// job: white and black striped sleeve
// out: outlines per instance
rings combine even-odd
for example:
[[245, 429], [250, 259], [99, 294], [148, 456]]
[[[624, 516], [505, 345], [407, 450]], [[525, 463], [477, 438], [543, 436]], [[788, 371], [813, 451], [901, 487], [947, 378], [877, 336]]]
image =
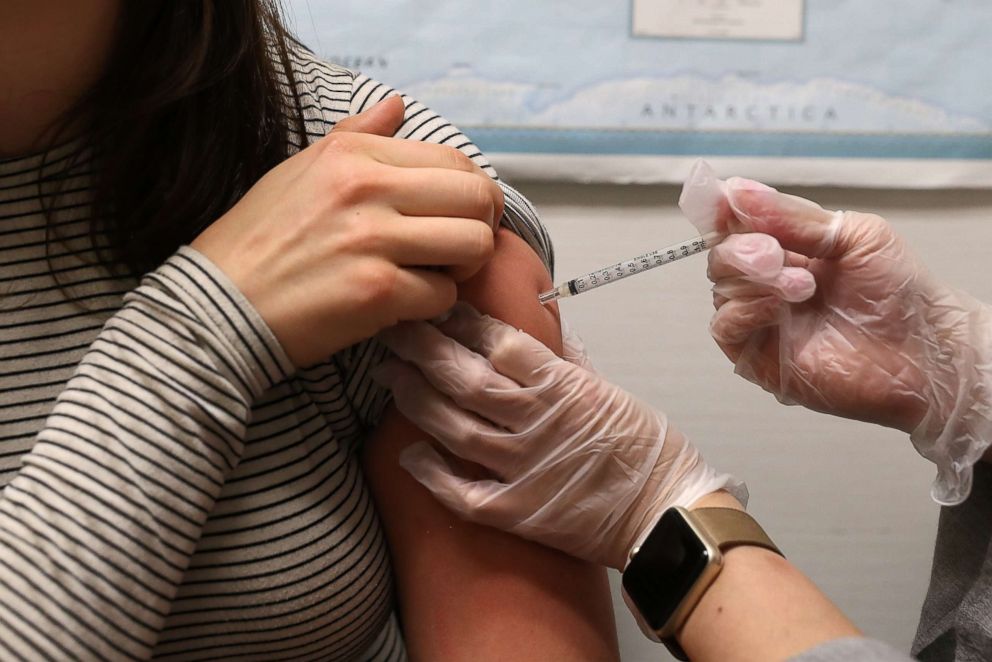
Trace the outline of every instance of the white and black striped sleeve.
[[63, 391], [20, 470], [0, 496], [0, 659], [148, 659], [211, 509], [229, 473], [241, 457], [252, 400], [294, 370], [264, 322], [217, 268], [191, 248], [183, 248], [127, 295], [122, 309], [110, 318]]

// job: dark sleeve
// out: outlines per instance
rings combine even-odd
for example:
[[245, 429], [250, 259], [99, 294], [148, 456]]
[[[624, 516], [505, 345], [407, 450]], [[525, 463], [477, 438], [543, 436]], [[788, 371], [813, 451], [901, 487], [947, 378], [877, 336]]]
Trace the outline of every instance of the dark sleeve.
[[980, 461], [975, 467], [973, 488], [970, 497], [962, 505], [941, 508], [930, 583], [913, 647], [913, 654], [924, 661], [950, 661], [992, 660], [992, 524], [992, 466]]
[[[968, 500], [961, 505], [943, 508], [940, 515], [930, 583], [912, 650], [913, 658], [926, 662], [975, 662], [992, 660], [992, 503], [992, 470], [987, 463], [981, 462], [975, 466], [973, 490]], [[838, 660], [911, 660], [880, 643], [860, 639], [839, 641], [822, 646], [796, 658], [797, 662], [824, 662]]]
[[912, 658], [887, 644], [875, 640], [864, 638], [845, 638], [826, 643], [797, 656], [790, 658], [790, 662], [911, 662]]

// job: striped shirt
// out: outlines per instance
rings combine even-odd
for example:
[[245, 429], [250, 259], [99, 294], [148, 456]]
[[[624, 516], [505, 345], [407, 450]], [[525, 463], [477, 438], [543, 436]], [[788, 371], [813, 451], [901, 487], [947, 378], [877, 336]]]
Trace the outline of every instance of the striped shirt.
[[[390, 559], [379, 520], [356, 458], [362, 442], [380, 419], [388, 395], [370, 381], [369, 371], [385, 354], [375, 341], [362, 342], [309, 369], [296, 372], [268, 328], [224, 274], [194, 250], [184, 247], [140, 282], [111, 275], [88, 247], [91, 161], [65, 169], [69, 147], [48, 153], [44, 176], [60, 179], [60, 194], [49, 199], [37, 186], [42, 156], [0, 161], [0, 502], [0, 659], [338, 659], [397, 660], [406, 657], [392, 597]], [[304, 145], [326, 134], [341, 118], [360, 112], [392, 92], [377, 82], [298, 53], [293, 63], [307, 134], [296, 139]], [[407, 114], [398, 136], [455, 146], [495, 177], [484, 157], [456, 128], [419, 103], [406, 99]], [[529, 204], [506, 186], [507, 212], [502, 222], [526, 239], [550, 267], [551, 247]], [[53, 243], [46, 248], [45, 206], [58, 210]]]

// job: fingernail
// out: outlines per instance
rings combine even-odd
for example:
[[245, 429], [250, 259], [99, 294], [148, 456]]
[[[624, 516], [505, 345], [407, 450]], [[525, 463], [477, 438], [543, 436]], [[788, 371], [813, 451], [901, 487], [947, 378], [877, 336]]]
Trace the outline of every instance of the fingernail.
[[727, 199], [731, 210], [738, 220], [744, 222], [745, 227], [750, 231], [761, 231], [760, 223], [762, 212], [756, 210], [769, 205], [774, 196], [782, 195], [778, 191], [756, 188], [728, 188]]
[[731, 209], [740, 220], [755, 220], [753, 215], [746, 208], [768, 197], [767, 195], [749, 196], [744, 195], [749, 193], [766, 194], [780, 194], [775, 189], [755, 181], [742, 178], [732, 178], [728, 180], [727, 199]]
[[757, 282], [764, 278], [775, 277], [782, 269], [785, 257], [784, 252], [776, 240], [768, 235], [757, 233], [749, 233], [734, 236], [730, 245], [734, 249], [728, 256], [729, 262]]
[[736, 241], [735, 246], [741, 254], [752, 255], [758, 253], [764, 254], [768, 252], [768, 245], [765, 239], [766, 235], [762, 235], [757, 233], [750, 233], [739, 235]]
[[388, 93], [381, 99], [372, 106], [373, 107], [379, 106], [384, 104], [388, 102], [393, 99], [398, 98], [402, 99], [401, 95], [397, 91], [393, 91]]
[[793, 303], [800, 303], [806, 301], [814, 295], [816, 290], [816, 282], [811, 273], [804, 269], [796, 268], [787, 268], [783, 273], [784, 282], [781, 289], [784, 300]]

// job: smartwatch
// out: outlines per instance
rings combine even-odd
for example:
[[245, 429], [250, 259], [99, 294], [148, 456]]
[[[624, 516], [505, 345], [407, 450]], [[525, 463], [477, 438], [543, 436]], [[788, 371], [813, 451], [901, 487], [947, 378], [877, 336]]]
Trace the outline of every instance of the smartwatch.
[[631, 554], [631, 559], [622, 575], [622, 592], [624, 599], [645, 635], [664, 644], [678, 660], [689, 660], [676, 638], [687, 618], [719, 573], [723, 564], [723, 552], [732, 547], [744, 545], [758, 546], [783, 555], [756, 521], [744, 511], [730, 508], [699, 508], [691, 511], [681, 507], [674, 507], [665, 511], [648, 536]]

